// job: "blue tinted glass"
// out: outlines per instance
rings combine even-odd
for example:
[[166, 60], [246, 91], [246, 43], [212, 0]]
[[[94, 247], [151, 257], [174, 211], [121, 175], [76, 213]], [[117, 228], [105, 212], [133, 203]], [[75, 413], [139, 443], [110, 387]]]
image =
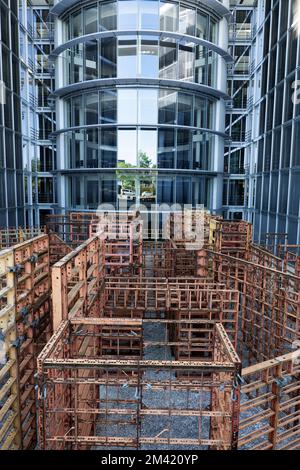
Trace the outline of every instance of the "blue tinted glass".
[[140, 4], [140, 14], [141, 28], [143, 29], [147, 29], [158, 30], [159, 28], [159, 19], [158, 8], [159, 2], [150, 0], [143, 0], [139, 2]]
[[118, 17], [119, 24], [118, 22], [118, 29], [123, 30], [129, 30], [136, 29], [137, 27], [137, 2], [135, 1], [119, 1], [118, 4], [119, 8]]

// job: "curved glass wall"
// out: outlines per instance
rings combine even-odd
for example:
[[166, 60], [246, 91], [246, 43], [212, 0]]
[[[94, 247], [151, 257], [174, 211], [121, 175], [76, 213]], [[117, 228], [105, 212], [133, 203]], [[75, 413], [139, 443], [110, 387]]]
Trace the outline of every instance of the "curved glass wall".
[[212, 170], [212, 153], [214, 145], [215, 134], [200, 129], [212, 129], [214, 121], [214, 102], [204, 97], [171, 89], [133, 88], [120, 88], [97, 91], [71, 97], [65, 100], [66, 128], [75, 127], [80, 129], [63, 132], [66, 145], [65, 151], [67, 158], [67, 165], [71, 168], [139, 168], [160, 169], [167, 168], [208, 171]]
[[173, 169], [213, 171], [212, 160], [215, 139], [215, 135], [208, 132], [174, 128], [139, 127], [114, 127], [81, 129], [77, 131], [69, 131], [64, 133], [65, 149], [68, 167], [72, 169], [87, 168], [116, 168], [131, 169], [135, 168], [162, 169]]
[[68, 198], [71, 202], [74, 209], [97, 209], [99, 204], [109, 204], [124, 209], [138, 203], [150, 209], [156, 204], [191, 204], [195, 206], [203, 203], [206, 207], [210, 207], [211, 189], [211, 180], [206, 177], [201, 177], [174, 175], [156, 175], [126, 176], [121, 174], [117, 175], [108, 173], [100, 175], [75, 175], [67, 177]]
[[140, 124], [144, 125], [161, 124], [168, 124], [209, 129], [215, 129], [214, 120], [214, 112], [215, 102], [199, 94], [184, 92], [169, 88], [123, 88], [103, 89], [74, 96], [65, 99], [65, 127], [75, 127], [99, 124]]
[[120, 78], [149, 78], [183, 80], [213, 87], [217, 87], [217, 70], [219, 61], [225, 65], [224, 59], [215, 52], [206, 47], [181, 40], [179, 44], [174, 38], [158, 40], [156, 36], [151, 37], [135, 36], [124, 36], [118, 39], [114, 38], [93, 39], [86, 43], [80, 43], [63, 52], [64, 74], [63, 86], [95, 79]]
[[101, 31], [120, 30], [130, 30], [139, 29], [178, 32], [185, 34], [195, 36], [216, 43], [218, 25], [215, 18], [211, 15], [199, 8], [182, 4], [176, 3], [153, 0], [144, 0], [134, 1], [121, 0], [112, 2], [99, 2], [87, 5], [64, 17], [65, 25], [65, 41], [84, 35], [94, 33]]
[[[206, 96], [195, 87], [184, 88], [180, 82], [194, 83], [214, 88], [226, 87], [226, 80], [220, 80], [219, 74], [226, 73], [226, 62], [221, 53], [212, 50], [213, 46], [197, 44], [199, 38], [218, 45], [223, 41], [218, 32], [218, 18], [197, 2], [184, 3], [147, 0], [96, 1], [74, 9], [63, 16], [64, 42], [78, 38], [72, 46], [59, 53], [57, 85], [61, 88], [74, 84], [82, 83], [72, 94], [57, 97], [65, 118], [58, 131], [60, 135], [58, 141], [63, 163], [59, 172], [64, 177], [62, 184], [69, 206], [79, 209], [94, 209], [101, 203], [117, 204], [119, 208], [137, 203], [150, 207], [154, 204], [204, 204], [209, 208], [214, 176], [219, 166], [222, 149], [222, 115], [225, 106], [219, 106], [219, 100], [211, 95], [218, 95], [208, 90]], [[97, 38], [86, 35], [104, 31], [113, 32]], [[177, 80], [175, 84], [150, 80]], [[141, 81], [134, 84], [134, 79], [147, 78], [149, 82]], [[109, 81], [91, 83], [102, 78]], [[67, 89], [57, 95], [71, 92]]]

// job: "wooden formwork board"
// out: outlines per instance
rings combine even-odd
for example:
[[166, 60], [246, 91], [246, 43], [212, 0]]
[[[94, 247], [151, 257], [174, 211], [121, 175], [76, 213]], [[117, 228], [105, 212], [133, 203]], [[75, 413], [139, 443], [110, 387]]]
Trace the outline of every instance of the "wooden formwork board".
[[[240, 369], [240, 362], [231, 347], [225, 331], [220, 324], [215, 326], [215, 353], [218, 360], [214, 362], [164, 361], [139, 360], [135, 359], [117, 360], [97, 357], [74, 358], [75, 351], [71, 349], [67, 352], [63, 345], [69, 333], [70, 322], [64, 322], [59, 328], [49, 344], [40, 355], [38, 364], [40, 447], [44, 449], [85, 449], [93, 446], [104, 447], [112, 446], [134, 448], [141, 448], [146, 445], [158, 447], [163, 445], [171, 449], [175, 446], [200, 448], [236, 449], [238, 401], [234, 404], [231, 398]], [[219, 387], [223, 396], [218, 400], [211, 400], [214, 387]], [[176, 373], [183, 370], [192, 373], [182, 381]], [[187, 433], [178, 424], [183, 418], [186, 424]], [[183, 397], [175, 406], [174, 396]], [[210, 432], [210, 422], [214, 422], [214, 431]], [[195, 400], [198, 395], [203, 398]]]
[[37, 441], [36, 418], [35, 382], [34, 378], [37, 356], [51, 335], [50, 300], [49, 249], [49, 240], [47, 235], [41, 235], [28, 241], [16, 245], [12, 248], [0, 252], [1, 278], [1, 305], [0, 322], [1, 334], [4, 338], [5, 352], [0, 373], [3, 386], [1, 390], [1, 405], [0, 414], [1, 418], [0, 441], [0, 448], [7, 449], [13, 448], [26, 449], [33, 447]]

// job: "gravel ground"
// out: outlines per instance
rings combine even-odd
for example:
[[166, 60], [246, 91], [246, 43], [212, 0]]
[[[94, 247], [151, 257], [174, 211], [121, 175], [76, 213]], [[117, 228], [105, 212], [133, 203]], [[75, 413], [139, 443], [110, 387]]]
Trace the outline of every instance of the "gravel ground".
[[[163, 437], [190, 439], [195, 439], [199, 437], [199, 421], [197, 417], [171, 416], [155, 416], [147, 415], [142, 419], [141, 428], [141, 436], [150, 437], [154, 437], [159, 434]], [[150, 408], [163, 409], [161, 408], [182, 409], [188, 408], [193, 409], [199, 409], [199, 402], [201, 402], [201, 408], [203, 409], [209, 406], [210, 398], [208, 392], [190, 392], [187, 399], [187, 393], [184, 391], [174, 391], [170, 394], [168, 390], [162, 391], [156, 391], [149, 389], [143, 391], [142, 403], [145, 409]], [[97, 435], [102, 436], [136, 437], [136, 425], [116, 425], [110, 424], [106, 426], [99, 422], [96, 429]], [[100, 396], [106, 396], [110, 399], [117, 398], [120, 400], [125, 399], [136, 400], [136, 389], [129, 388], [124, 388], [110, 387], [106, 387], [100, 386]], [[145, 359], [153, 360], [158, 359], [174, 359], [171, 354], [170, 348], [153, 345], [146, 348]], [[165, 338], [165, 332], [161, 324], [146, 324], [144, 334], [145, 341], [159, 341]], [[143, 445], [140, 449], [147, 450], [204, 450], [208, 447], [191, 446]], [[146, 372], [144, 379], [147, 383], [147, 378], [158, 380], [169, 380], [171, 373], [164, 371], [151, 371]], [[209, 418], [203, 417], [201, 421], [201, 434], [203, 439], [209, 438]], [[127, 409], [136, 409], [136, 404], [123, 404], [114, 403], [115, 408], [120, 407]], [[110, 415], [110, 419], [120, 419], [120, 416], [114, 415]], [[124, 421], [130, 417], [125, 415], [123, 417]], [[105, 401], [101, 405], [105, 410]], [[103, 446], [95, 448], [100, 449], [105, 449]], [[176, 378], [173, 372], [171, 377]], [[117, 449], [117, 447], [112, 447], [109, 449]], [[113, 404], [109, 404], [111, 409]]]

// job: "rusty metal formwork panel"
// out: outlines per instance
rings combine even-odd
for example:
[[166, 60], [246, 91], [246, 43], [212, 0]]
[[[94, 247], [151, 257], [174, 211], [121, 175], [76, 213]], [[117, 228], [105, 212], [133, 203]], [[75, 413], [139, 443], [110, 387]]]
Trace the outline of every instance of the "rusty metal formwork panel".
[[217, 252], [223, 253], [242, 258], [245, 256], [245, 252], [249, 251], [252, 241], [252, 226], [250, 223], [243, 221], [233, 221], [210, 219], [210, 231], [209, 242], [210, 248]]
[[0, 375], [0, 421], [1, 425], [0, 432], [0, 450], [16, 449], [20, 449], [22, 440], [21, 430], [20, 409], [20, 393], [17, 349], [12, 345], [16, 343], [18, 336], [15, 319], [16, 314], [15, 305], [15, 291], [14, 274], [11, 268], [14, 264], [14, 256], [12, 248], [0, 251], [0, 274], [1, 278], [0, 305], [0, 330], [1, 334], [0, 338], [1, 352]]
[[98, 303], [99, 293], [104, 273], [103, 242], [100, 236], [96, 235], [88, 240], [52, 266], [53, 313], [53, 321], [54, 329], [56, 329], [62, 320], [79, 316], [90, 315], [92, 311], [99, 308]]
[[[95, 449], [111, 447], [138, 449], [166, 449], [205, 449], [209, 448], [227, 450], [237, 448], [238, 426], [239, 388], [238, 381], [241, 365], [222, 326], [216, 325], [213, 340], [215, 361], [192, 362], [186, 361], [134, 359], [126, 360], [102, 358], [97, 353], [97, 332], [96, 325], [84, 325], [85, 319], [81, 325], [72, 324], [72, 321], [64, 321], [39, 357], [38, 364], [39, 399], [39, 444], [41, 449]], [[90, 350], [89, 357], [81, 358], [77, 351], [83, 347], [72, 340], [77, 331], [85, 327], [93, 329], [94, 334], [89, 335], [85, 345], [85, 351]], [[182, 382], [177, 373], [183, 370], [188, 374]], [[178, 426], [178, 420], [185, 423], [185, 426]], [[231, 399], [235, 393], [235, 402]], [[213, 430], [209, 424], [213, 422]]]
[[288, 244], [288, 234], [286, 233], [280, 233], [274, 232], [276, 233], [262, 233], [261, 236], [261, 240], [260, 245], [269, 251], [273, 253], [277, 251], [277, 247], [280, 245], [284, 245]]
[[247, 252], [246, 251], [245, 259], [253, 263], [263, 266], [281, 271], [285, 271], [286, 270], [284, 266], [283, 260], [278, 256], [277, 256], [263, 248], [252, 243], [251, 244]]
[[143, 237], [143, 224], [141, 220], [137, 219], [130, 222], [119, 223], [115, 224], [111, 223], [105, 226], [102, 226], [102, 230], [105, 234], [105, 242], [103, 246], [106, 273], [109, 275], [126, 275], [142, 275], [142, 269]]
[[178, 359], [200, 360], [210, 356], [211, 352], [209, 346], [211, 343], [211, 338], [215, 323], [222, 323], [234, 346], [237, 347], [238, 324], [239, 294], [237, 290], [226, 289], [220, 285], [200, 284], [186, 284], [179, 287], [179, 283], [174, 283], [170, 288], [170, 318], [180, 321], [175, 326], [174, 337], [179, 344], [176, 348], [175, 355]]
[[[201, 360], [211, 356], [209, 346], [215, 323], [222, 323], [235, 347], [237, 343], [237, 327], [239, 300], [238, 291], [228, 289], [223, 285], [203, 281], [201, 278], [124, 278], [106, 278], [103, 284], [103, 288], [100, 297], [101, 309], [96, 313], [106, 318], [115, 319], [115, 336], [118, 325], [119, 318], [127, 319], [142, 318], [144, 324], [150, 317], [163, 327], [165, 326], [172, 343], [172, 351], [177, 359]], [[126, 349], [130, 348], [127, 344]]]
[[143, 240], [142, 267], [142, 277], [152, 277], [165, 278], [174, 276], [174, 250], [172, 246], [171, 240], [158, 241], [152, 240]]
[[55, 233], [51, 232], [47, 235], [49, 236], [50, 258], [50, 265], [54, 264], [66, 255], [71, 252], [72, 252], [72, 248], [58, 235]]
[[0, 252], [1, 276], [1, 295], [0, 329], [5, 345], [5, 351], [0, 370], [1, 383], [0, 387], [1, 405], [0, 414], [1, 418], [0, 441], [0, 448], [7, 449], [28, 449], [34, 447], [37, 439], [36, 418], [36, 400], [34, 375], [36, 371], [36, 357], [51, 336], [50, 299], [51, 291], [49, 260], [49, 240], [47, 235], [41, 235], [28, 241], [16, 245], [12, 248]]
[[251, 364], [260, 361], [264, 361], [289, 352], [295, 341], [300, 340], [300, 278], [275, 269], [222, 254], [210, 252], [216, 281], [225, 283], [227, 287], [238, 289], [241, 295], [240, 329], [241, 333], [239, 354]]
[[291, 245], [285, 244], [287, 245], [277, 245], [277, 253], [283, 263], [284, 269], [285, 271], [300, 277], [300, 245]]
[[239, 442], [239, 449], [246, 450], [295, 450], [300, 448], [300, 349], [292, 353], [245, 368], [242, 372], [243, 384], [241, 388], [241, 398]]
[[54, 233], [59, 236], [62, 241], [67, 245], [73, 249], [77, 247], [81, 244], [85, 242], [89, 237], [90, 225], [97, 217], [96, 213], [70, 213], [66, 214], [62, 214], [48, 215], [46, 218], [46, 229], [47, 233]]
[[45, 227], [13, 227], [7, 228], [0, 229], [0, 250], [7, 248], [20, 243], [24, 241], [28, 240], [45, 232]]

